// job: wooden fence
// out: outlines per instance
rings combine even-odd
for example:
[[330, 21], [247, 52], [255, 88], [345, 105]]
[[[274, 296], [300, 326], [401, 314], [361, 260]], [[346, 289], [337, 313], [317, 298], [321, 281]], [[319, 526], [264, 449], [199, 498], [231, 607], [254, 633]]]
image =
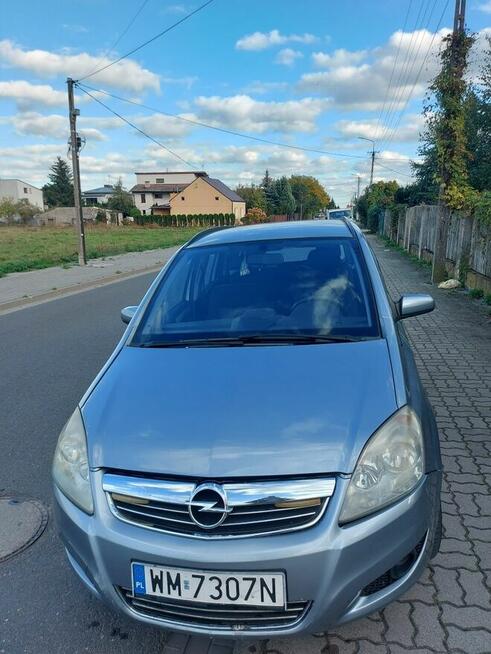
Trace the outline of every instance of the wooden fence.
[[[487, 293], [491, 293], [491, 226], [482, 224], [475, 218], [452, 212], [446, 248], [446, 266], [449, 276], [459, 278], [467, 287], [483, 289]], [[438, 207], [433, 205], [422, 205], [409, 208], [395, 219], [387, 209], [379, 223], [379, 233], [386, 236], [420, 259], [432, 261], [438, 213]]]

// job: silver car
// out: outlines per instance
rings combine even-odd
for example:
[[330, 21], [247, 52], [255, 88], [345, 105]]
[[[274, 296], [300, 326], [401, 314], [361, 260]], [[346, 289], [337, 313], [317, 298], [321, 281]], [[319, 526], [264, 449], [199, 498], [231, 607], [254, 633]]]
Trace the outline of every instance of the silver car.
[[418, 375], [401, 319], [431, 311], [435, 305], [429, 295], [406, 295], [394, 304], [387, 295], [375, 257], [361, 232], [351, 222], [334, 220], [281, 223], [202, 232], [182, 247], [157, 277], [139, 306], [124, 308], [121, 319], [129, 325], [111, 357], [95, 379], [61, 433], [54, 457], [53, 473], [58, 525], [72, 567], [93, 594], [130, 616], [152, 625], [199, 634], [264, 637], [322, 631], [380, 609], [412, 586], [439, 548], [441, 536], [441, 463], [436, 423]]

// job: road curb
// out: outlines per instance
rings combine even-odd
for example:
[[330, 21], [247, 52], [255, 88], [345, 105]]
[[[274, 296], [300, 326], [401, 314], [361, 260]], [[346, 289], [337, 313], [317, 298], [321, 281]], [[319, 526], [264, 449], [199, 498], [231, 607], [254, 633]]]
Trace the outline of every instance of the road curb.
[[0, 315], [5, 315], [12, 312], [44, 303], [53, 300], [83, 292], [142, 275], [160, 271], [164, 263], [156, 266], [152, 266], [142, 269], [129, 271], [111, 275], [100, 279], [87, 282], [83, 282], [58, 289], [49, 291], [25, 298], [19, 298], [2, 303], [0, 303]]

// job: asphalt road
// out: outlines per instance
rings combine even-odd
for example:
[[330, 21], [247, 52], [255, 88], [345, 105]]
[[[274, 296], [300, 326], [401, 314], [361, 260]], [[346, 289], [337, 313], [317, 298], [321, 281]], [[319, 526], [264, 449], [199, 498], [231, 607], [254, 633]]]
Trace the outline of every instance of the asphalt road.
[[69, 568], [51, 516], [51, 496], [50, 465], [58, 434], [85, 390], [114, 347], [124, 330], [118, 314], [122, 306], [138, 303], [155, 275], [145, 275], [12, 313], [0, 317], [0, 490], [36, 497], [50, 507], [50, 523], [41, 538], [26, 551], [0, 565], [0, 654], [37, 653], [66, 653], [163, 652], [165, 636], [162, 631], [139, 624], [113, 613], [89, 594]]

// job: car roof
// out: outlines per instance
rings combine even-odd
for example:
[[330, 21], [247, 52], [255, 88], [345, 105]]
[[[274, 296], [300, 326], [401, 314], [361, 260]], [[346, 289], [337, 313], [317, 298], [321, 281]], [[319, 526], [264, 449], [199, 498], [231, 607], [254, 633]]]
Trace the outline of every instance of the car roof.
[[341, 237], [354, 237], [345, 220], [310, 220], [308, 221], [296, 221], [245, 226], [238, 226], [233, 228], [214, 230], [195, 237], [186, 247], [192, 248], [205, 246], [240, 242], [282, 239]]

